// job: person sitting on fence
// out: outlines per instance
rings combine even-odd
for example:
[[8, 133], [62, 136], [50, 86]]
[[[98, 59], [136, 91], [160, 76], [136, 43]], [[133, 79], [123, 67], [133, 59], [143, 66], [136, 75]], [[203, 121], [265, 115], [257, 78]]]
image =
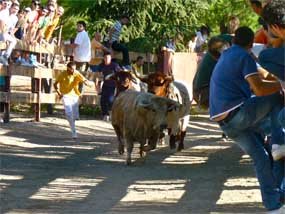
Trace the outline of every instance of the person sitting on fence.
[[123, 56], [123, 60], [122, 65], [127, 68], [126, 69], [130, 70], [131, 69], [129, 57], [129, 52], [126, 46], [120, 43], [120, 36], [123, 26], [123, 25], [127, 25], [130, 21], [130, 20], [129, 16], [125, 15], [124, 15], [122, 16], [121, 16], [120, 20], [116, 21], [114, 25], [109, 31], [109, 44], [112, 49], [116, 51], [122, 52]]
[[28, 7], [22, 10], [18, 13], [18, 21], [16, 25], [16, 29], [15, 34], [14, 34], [17, 39], [22, 40], [24, 37], [26, 33], [25, 31], [27, 26], [27, 23], [28, 13], [31, 12], [31, 8]]
[[0, 30], [1, 34], [0, 35], [0, 41], [8, 42], [8, 46], [0, 58], [0, 63], [2, 63], [4, 65], [8, 65], [8, 59], [17, 43], [17, 41], [15, 37], [14, 37], [16, 22], [17, 24], [17, 16], [16, 16], [19, 10], [19, 4], [15, 3], [14, 2], [9, 10], [9, 16], [1, 16], [0, 19]]
[[49, 24], [45, 30], [44, 35], [44, 37], [47, 42], [51, 42], [51, 40], [53, 33], [58, 25], [61, 17], [64, 13], [64, 8], [60, 6], [56, 9], [56, 13], [52, 20]]
[[78, 89], [78, 85], [79, 83], [83, 83], [86, 85], [90, 86], [92, 85], [80, 72], [76, 71], [76, 66], [75, 62], [69, 62], [67, 65], [67, 70], [60, 73], [56, 80], [54, 84], [54, 87], [60, 99], [62, 98], [63, 103], [66, 117], [69, 123], [71, 130], [72, 134], [72, 138], [77, 138], [77, 134], [75, 124], [75, 120], [79, 119], [79, 107], [78, 102], [80, 94], [81, 95]]
[[132, 69], [139, 75], [140, 75], [140, 76], [144, 74], [143, 70], [144, 60], [142, 56], [138, 56], [136, 60], [132, 65]]
[[37, 29], [37, 24], [36, 24], [39, 17], [40, 11], [40, 1], [36, 0], [33, 0], [32, 3], [31, 7], [31, 11], [28, 13], [27, 18], [27, 23], [25, 31], [26, 33], [24, 38], [27, 43], [30, 44], [32, 40], [32, 38], [34, 38], [35, 33]]

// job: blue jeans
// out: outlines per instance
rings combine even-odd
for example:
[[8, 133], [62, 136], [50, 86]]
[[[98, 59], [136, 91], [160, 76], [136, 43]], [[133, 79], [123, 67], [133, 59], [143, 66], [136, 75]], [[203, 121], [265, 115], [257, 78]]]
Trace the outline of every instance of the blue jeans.
[[115, 90], [115, 87], [110, 86], [103, 84], [102, 89], [101, 97], [100, 101], [102, 113], [103, 116], [108, 115], [109, 115], [109, 110], [110, 112], [113, 103]]
[[284, 161], [276, 162], [272, 163], [270, 160], [270, 156], [264, 147], [264, 130], [261, 128], [270, 116], [271, 126], [271, 139], [272, 144], [284, 144], [284, 134], [280, 125], [277, 119], [278, 113], [282, 107], [283, 103], [283, 99], [280, 94], [277, 93], [272, 95], [259, 97], [252, 97], [245, 102], [231, 120], [220, 126], [224, 133], [231, 138], [252, 158], [257, 176], [260, 186], [263, 203], [268, 210], [273, 210], [281, 207], [280, 199], [282, 194], [280, 191], [281, 182], [284, 177]]
[[278, 118], [281, 125], [285, 130], [285, 107], [282, 107], [284, 108], [280, 111], [279, 116]]
[[283, 81], [285, 80], [285, 47], [280, 47], [282, 48], [269, 48], [262, 51], [259, 56], [259, 64], [269, 72], [273, 74]]
[[116, 42], [118, 41], [114, 41], [112, 44], [112, 49], [116, 51], [122, 52], [123, 56], [123, 60], [122, 64], [125, 65], [130, 65], [129, 54], [129, 52], [126, 46], [122, 45], [123, 44]]

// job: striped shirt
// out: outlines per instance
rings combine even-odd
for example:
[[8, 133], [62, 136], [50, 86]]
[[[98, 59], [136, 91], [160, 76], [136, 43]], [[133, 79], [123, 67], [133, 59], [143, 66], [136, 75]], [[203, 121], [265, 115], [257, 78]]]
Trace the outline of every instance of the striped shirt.
[[122, 25], [120, 21], [116, 21], [113, 27], [114, 31], [112, 35], [112, 38], [110, 38], [111, 42], [118, 41], [119, 41], [120, 34], [122, 29]]

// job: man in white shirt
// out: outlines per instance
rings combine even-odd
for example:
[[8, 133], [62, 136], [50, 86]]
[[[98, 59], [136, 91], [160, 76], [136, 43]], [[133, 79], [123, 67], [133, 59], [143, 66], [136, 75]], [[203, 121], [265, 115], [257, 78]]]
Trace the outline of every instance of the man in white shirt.
[[[78, 21], [77, 24], [77, 34], [73, 44], [71, 44], [71, 46], [74, 50], [74, 60], [76, 64], [76, 69], [80, 71], [84, 76], [88, 68], [88, 64], [91, 59], [91, 44], [89, 36], [87, 32], [86, 31], [86, 23], [83, 21]], [[80, 85], [79, 87], [80, 93], [82, 90], [82, 85]]]
[[15, 4], [14, 2], [9, 10], [9, 16], [0, 16], [0, 27], [1, 31], [0, 36], [0, 41], [9, 42], [7, 49], [4, 51], [2, 56], [0, 56], [0, 63], [4, 65], [8, 65], [8, 59], [10, 56], [17, 42], [16, 38], [14, 37], [15, 29], [16, 24], [18, 20], [17, 15], [17, 14], [19, 10], [19, 5], [16, 1]]

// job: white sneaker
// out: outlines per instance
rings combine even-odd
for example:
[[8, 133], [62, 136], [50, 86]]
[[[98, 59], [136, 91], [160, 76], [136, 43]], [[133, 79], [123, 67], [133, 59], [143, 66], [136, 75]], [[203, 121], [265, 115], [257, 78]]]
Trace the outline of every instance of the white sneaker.
[[285, 145], [283, 145], [273, 144], [272, 147], [272, 152], [271, 150], [272, 156], [274, 161], [276, 161], [284, 157], [285, 157]]
[[104, 121], [109, 122], [110, 120], [110, 116], [109, 115], [105, 115], [103, 118]]
[[276, 210], [268, 211], [267, 214], [284, 214], [285, 212], [285, 206], [282, 206], [282, 207]]

